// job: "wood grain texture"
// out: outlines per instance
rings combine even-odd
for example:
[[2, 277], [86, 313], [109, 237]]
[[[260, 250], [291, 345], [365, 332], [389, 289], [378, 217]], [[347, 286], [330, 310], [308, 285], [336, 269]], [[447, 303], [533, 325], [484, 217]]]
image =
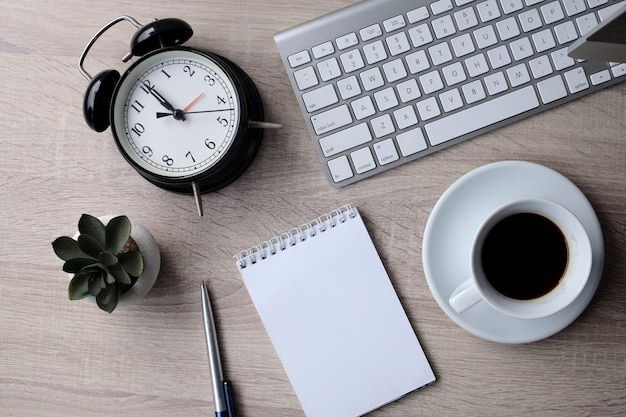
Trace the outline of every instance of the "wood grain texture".
[[[436, 384], [373, 412], [371, 416], [623, 416], [626, 411], [626, 258], [626, 191], [625, 86], [617, 86], [342, 189], [331, 189], [324, 177], [273, 42], [273, 33], [349, 4], [347, 0], [296, 1], [192, 0], [147, 2], [76, 0], [57, 1], [25, 0], [3, 4], [0, 14], [0, 213], [0, 271], [0, 415], [14, 417], [87, 417], [120, 416], [183, 417], [212, 415], [213, 410], [200, 307], [200, 280], [208, 280], [220, 334], [225, 373], [233, 380], [240, 416], [303, 417], [301, 409], [232, 260], [235, 253], [340, 205], [351, 201], [360, 208], [375, 244], [438, 378]], [[590, 306], [571, 326], [547, 340], [520, 346], [501, 345], [481, 340], [456, 326], [441, 310], [428, 290], [421, 262], [422, 237], [426, 221], [437, 199], [452, 182], [472, 169], [491, 162], [510, 159], [539, 162], [565, 174], [584, 191], [598, 212], [606, 244], [606, 265], [600, 287]], [[76, 68], [78, 57], [90, 37], [109, 20], [126, 13], [145, 23], [155, 17], [181, 17], [196, 31], [188, 45], [226, 55], [248, 71], [259, 88], [270, 120], [284, 125], [280, 131], [268, 131], [259, 154], [247, 172], [234, 184], [204, 197], [205, 217], [198, 218], [192, 198], [162, 191], [146, 182], [121, 158], [109, 133], [96, 134], [82, 120], [82, 99], [87, 83]], [[67, 301], [67, 278], [49, 243], [59, 235], [73, 234], [81, 212], [98, 215], [122, 213], [138, 219], [152, 231], [162, 250], [162, 271], [155, 287], [140, 303], [107, 315], [88, 302]], [[122, 26], [106, 36], [91, 52], [85, 67], [94, 74], [106, 68], [125, 68], [120, 62], [134, 29]]]

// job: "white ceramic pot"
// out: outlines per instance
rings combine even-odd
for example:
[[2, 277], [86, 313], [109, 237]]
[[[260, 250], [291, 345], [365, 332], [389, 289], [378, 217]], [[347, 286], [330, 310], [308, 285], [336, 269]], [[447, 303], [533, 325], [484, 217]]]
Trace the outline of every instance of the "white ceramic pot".
[[[131, 236], [135, 241], [143, 257], [144, 265], [144, 270], [130, 290], [121, 294], [117, 308], [132, 304], [136, 302], [147, 294], [156, 281], [160, 270], [161, 260], [160, 252], [156, 242], [150, 231], [137, 221], [130, 218], [131, 226]], [[116, 216], [112, 215], [97, 217], [105, 226], [109, 221]], [[74, 235], [74, 239], [77, 239], [80, 233], [78, 232]], [[95, 297], [88, 297], [91, 301], [95, 303]]]

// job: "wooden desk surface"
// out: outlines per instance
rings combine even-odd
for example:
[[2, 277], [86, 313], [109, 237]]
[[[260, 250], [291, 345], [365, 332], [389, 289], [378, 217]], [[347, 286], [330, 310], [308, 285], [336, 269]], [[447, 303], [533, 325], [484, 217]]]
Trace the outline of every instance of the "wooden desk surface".
[[[346, 0], [300, 1], [185, 0], [165, 1], [24, 0], [4, 4], [0, 13], [0, 213], [0, 271], [0, 415], [14, 417], [157, 416], [208, 416], [213, 410], [200, 307], [200, 280], [208, 280], [219, 328], [225, 371], [234, 382], [240, 416], [304, 416], [231, 258], [236, 252], [345, 203], [353, 202], [361, 209], [375, 244], [438, 378], [437, 383], [370, 414], [376, 416], [621, 416], [626, 412], [626, 239], [626, 128], [626, 85], [617, 86], [340, 190], [331, 188], [324, 177], [273, 42], [273, 33], [354, 2]], [[462, 330], [445, 315], [429, 292], [421, 263], [422, 236], [429, 213], [444, 190], [460, 176], [483, 164], [508, 159], [538, 162], [564, 173], [584, 191], [597, 211], [605, 235], [606, 267], [598, 292], [586, 311], [567, 329], [545, 340], [527, 345], [503, 345], [485, 341]], [[204, 197], [205, 217], [198, 218], [192, 198], [163, 191], [138, 176], [119, 154], [109, 132], [97, 134], [83, 123], [81, 105], [87, 82], [76, 69], [77, 59], [90, 37], [108, 21], [125, 13], [145, 23], [156, 17], [178, 17], [188, 21], [196, 33], [187, 45], [213, 50], [233, 59], [249, 72], [263, 96], [268, 119], [283, 124], [282, 130], [269, 132], [253, 165], [236, 183]], [[155, 287], [141, 302], [108, 315], [87, 302], [70, 302], [67, 298], [67, 278], [49, 243], [59, 235], [73, 234], [78, 217], [82, 214], [126, 214], [142, 222], [152, 231], [162, 250], [162, 271]], [[121, 25], [94, 48], [85, 65], [92, 72], [124, 65], [119, 62], [135, 29]]]

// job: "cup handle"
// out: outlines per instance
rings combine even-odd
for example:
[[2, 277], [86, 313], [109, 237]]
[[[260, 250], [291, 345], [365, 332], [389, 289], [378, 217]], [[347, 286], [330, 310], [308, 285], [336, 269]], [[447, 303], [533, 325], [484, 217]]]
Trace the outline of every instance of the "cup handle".
[[452, 308], [458, 313], [462, 313], [482, 300], [482, 297], [472, 279], [468, 279], [456, 288], [450, 297], [449, 302]]

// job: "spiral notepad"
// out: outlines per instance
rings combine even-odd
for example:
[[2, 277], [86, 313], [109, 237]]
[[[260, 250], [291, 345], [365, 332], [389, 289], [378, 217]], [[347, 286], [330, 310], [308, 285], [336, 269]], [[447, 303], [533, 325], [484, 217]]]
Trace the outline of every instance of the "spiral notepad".
[[236, 255], [237, 266], [253, 302], [307, 417], [355, 417], [366, 413], [434, 381], [435, 377], [404, 311], [357, 209], [349, 204]]

